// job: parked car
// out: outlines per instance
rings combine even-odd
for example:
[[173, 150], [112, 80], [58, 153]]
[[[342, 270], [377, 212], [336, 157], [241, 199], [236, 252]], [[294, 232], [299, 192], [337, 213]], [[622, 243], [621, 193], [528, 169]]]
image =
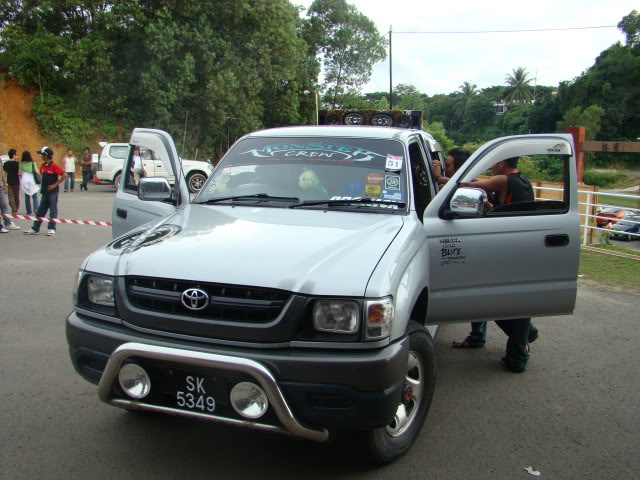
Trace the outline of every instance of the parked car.
[[[119, 190], [124, 161], [128, 157], [130, 144], [126, 143], [113, 143], [99, 142], [103, 148], [98, 160], [96, 176], [101, 181], [113, 184], [115, 189]], [[202, 187], [213, 170], [213, 166], [208, 162], [180, 159], [184, 175], [190, 192], [197, 193]], [[140, 153], [143, 165], [144, 175], [148, 177], [165, 177], [171, 184], [175, 183], [175, 176], [167, 170], [165, 164], [158, 155], [149, 149], [141, 148]]]
[[[437, 373], [434, 339], [439, 324], [571, 314], [575, 306], [580, 237], [573, 138], [566, 134], [525, 135], [497, 139], [481, 147], [439, 192], [430, 169], [433, 146], [420, 130], [357, 126], [307, 126], [265, 130], [245, 135], [227, 152], [197, 196], [190, 201], [186, 179], [178, 175], [173, 188], [165, 178], [133, 179], [126, 173], [113, 201], [113, 241], [91, 254], [81, 263], [74, 290], [74, 309], [65, 323], [70, 355], [77, 373], [96, 384], [100, 400], [123, 409], [153, 411], [279, 433], [325, 443], [345, 429], [363, 433], [362, 443], [376, 463], [389, 463], [405, 453], [418, 437], [430, 407]], [[515, 155], [558, 155], [567, 173], [561, 200], [534, 200], [486, 213], [486, 192], [460, 186], [498, 162]], [[136, 128], [129, 144], [154, 152], [175, 173], [182, 167], [172, 138], [164, 131]], [[123, 172], [131, 172], [132, 158], [127, 158]]]
[[596, 225], [601, 228], [605, 227], [610, 222], [614, 224], [627, 216], [638, 214], [634, 210], [626, 209], [621, 207], [617, 207], [607, 207], [597, 212], [597, 217], [606, 217], [604, 218], [596, 218]]
[[625, 218], [614, 225], [612, 229], [616, 231], [610, 235], [610, 239], [616, 239], [628, 241], [640, 239], [640, 236], [636, 236], [639, 232], [640, 228], [640, 215], [630, 215]]

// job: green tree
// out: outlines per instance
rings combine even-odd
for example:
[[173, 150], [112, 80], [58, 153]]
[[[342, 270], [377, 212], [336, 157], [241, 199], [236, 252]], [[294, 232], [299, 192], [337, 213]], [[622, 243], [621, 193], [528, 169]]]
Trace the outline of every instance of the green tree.
[[637, 10], [632, 10], [627, 16], [623, 17], [621, 21], [617, 24], [618, 28], [624, 32], [626, 37], [626, 44], [635, 47], [640, 45], [640, 15]]
[[566, 112], [562, 120], [557, 122], [557, 132], [564, 132], [566, 127], [573, 126], [584, 126], [586, 129], [586, 140], [594, 140], [597, 136], [601, 127], [601, 121], [606, 111], [598, 105], [592, 105], [583, 110], [583, 108], [578, 106], [571, 109]]
[[469, 106], [473, 99], [477, 94], [477, 86], [474, 84], [466, 81], [458, 88], [461, 95], [459, 99], [456, 103], [454, 107], [454, 112], [457, 118], [462, 121], [465, 117]]
[[303, 35], [314, 55], [321, 55], [324, 72], [326, 97], [333, 109], [340, 104], [342, 95], [351, 90], [359, 90], [370, 78], [373, 64], [386, 58], [385, 41], [378, 31], [373, 22], [344, 0], [315, 0], [311, 5], [307, 14], [309, 18]]
[[526, 69], [522, 67], [518, 67], [512, 71], [513, 72], [507, 75], [505, 80], [508, 86], [506, 92], [505, 100], [508, 104], [515, 103], [527, 103], [533, 100], [533, 90], [530, 84], [532, 80], [528, 75], [529, 75]]

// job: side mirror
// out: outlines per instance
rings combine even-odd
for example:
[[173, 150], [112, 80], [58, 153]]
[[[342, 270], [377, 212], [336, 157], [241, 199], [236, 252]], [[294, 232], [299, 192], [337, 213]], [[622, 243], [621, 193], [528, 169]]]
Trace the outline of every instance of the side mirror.
[[487, 195], [485, 191], [481, 189], [463, 187], [456, 190], [451, 199], [448, 211], [450, 217], [480, 217], [484, 215], [485, 205], [487, 201]]
[[138, 199], [145, 201], [161, 201], [170, 200], [172, 196], [172, 190], [170, 185], [166, 178], [162, 177], [145, 177], [140, 179], [138, 187]]

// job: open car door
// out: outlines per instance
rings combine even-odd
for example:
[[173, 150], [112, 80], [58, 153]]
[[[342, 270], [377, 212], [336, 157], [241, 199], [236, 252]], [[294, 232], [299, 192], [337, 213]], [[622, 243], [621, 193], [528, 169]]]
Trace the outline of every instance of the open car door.
[[[143, 128], [135, 128], [129, 141], [130, 147], [123, 169], [122, 178], [113, 203], [112, 222], [112, 236], [116, 238], [141, 225], [172, 213], [177, 209], [188, 204], [190, 199], [186, 182], [183, 175], [179, 157], [173, 140], [170, 135], [163, 131]], [[144, 201], [138, 198], [138, 186], [140, 179], [144, 174], [141, 152], [146, 155], [150, 155], [154, 162], [162, 163], [163, 169], [167, 171], [175, 181], [172, 185], [171, 199], [166, 201]]]
[[[572, 313], [576, 297], [580, 239], [575, 161], [571, 135], [549, 134], [508, 137], [495, 140], [481, 147], [443, 188], [425, 210], [424, 225], [428, 245], [429, 299], [427, 316], [429, 323], [440, 323], [506, 319], [567, 314]], [[495, 163], [518, 156], [518, 164], [523, 170], [536, 168], [555, 171], [560, 183], [534, 187], [535, 201], [515, 203], [492, 209], [476, 200], [474, 211], [474, 196], [483, 192], [479, 190], [471, 190], [460, 185], [482, 175]]]

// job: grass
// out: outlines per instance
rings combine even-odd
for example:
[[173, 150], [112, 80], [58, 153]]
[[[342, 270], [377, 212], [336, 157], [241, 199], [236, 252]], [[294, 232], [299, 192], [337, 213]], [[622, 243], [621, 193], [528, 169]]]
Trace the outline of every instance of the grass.
[[627, 194], [636, 195], [638, 199], [631, 198], [612, 196], [604, 194], [598, 194], [598, 203], [622, 206], [634, 208], [640, 208], [640, 195], [638, 195], [633, 192], [624, 192]]
[[[640, 294], [640, 261], [637, 260], [583, 250], [580, 255], [580, 260], [579, 273], [583, 279], [599, 283], [603, 285], [620, 288]], [[608, 250], [628, 252], [630, 250], [621, 247], [609, 246], [604, 247], [598, 246], [598, 248], [605, 248]]]

